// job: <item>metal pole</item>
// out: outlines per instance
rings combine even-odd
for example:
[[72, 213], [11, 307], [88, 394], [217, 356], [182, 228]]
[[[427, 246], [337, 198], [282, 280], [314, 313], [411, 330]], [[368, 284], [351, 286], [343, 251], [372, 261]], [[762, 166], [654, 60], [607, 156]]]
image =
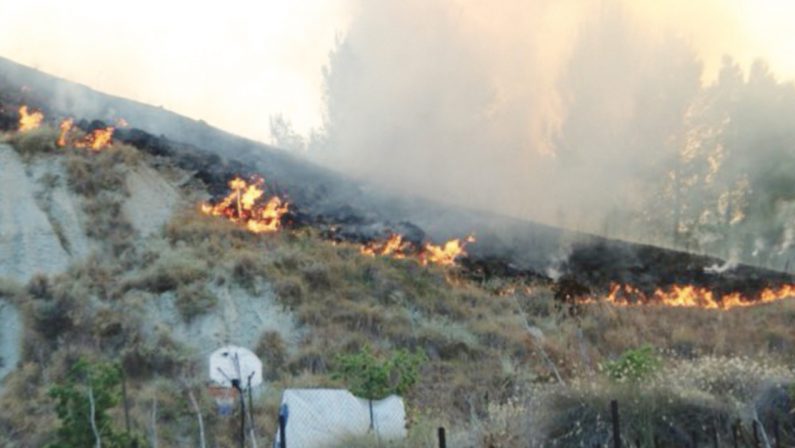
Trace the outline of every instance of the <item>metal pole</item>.
[[245, 396], [240, 386], [240, 379], [233, 379], [231, 382], [234, 389], [238, 392], [238, 396], [240, 404], [240, 447], [245, 448], [245, 442], [246, 438], [245, 433], [245, 422], [246, 418], [245, 401]]
[[248, 377], [248, 382], [247, 386], [248, 398], [249, 401], [248, 406], [248, 421], [250, 434], [252, 442], [252, 446], [255, 448], [257, 447], [256, 437], [256, 433], [254, 425], [253, 406], [253, 395], [252, 391], [251, 382], [254, 372], [250, 372], [252, 373]]
[[286, 416], [283, 414], [281, 412], [278, 418], [280, 438], [279, 443], [279, 448], [287, 448], [286, 439]]
[[739, 436], [738, 434], [739, 430], [738, 425], [739, 427], [739, 420], [732, 425], [733, 441], [734, 448], [739, 448]]
[[610, 407], [611, 405], [611, 411], [613, 427], [613, 448], [621, 448], [620, 429], [618, 404], [617, 400], [611, 400]]
[[439, 448], [446, 448], [446, 441], [445, 428], [443, 427], [439, 427], [438, 430], [438, 436]]

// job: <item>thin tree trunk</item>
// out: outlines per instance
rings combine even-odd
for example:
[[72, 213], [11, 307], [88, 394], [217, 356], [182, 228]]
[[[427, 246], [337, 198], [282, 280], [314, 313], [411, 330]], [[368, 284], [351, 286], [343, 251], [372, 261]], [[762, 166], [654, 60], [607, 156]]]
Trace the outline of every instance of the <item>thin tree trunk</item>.
[[368, 403], [369, 407], [370, 425], [370, 430], [374, 430], [374, 421], [373, 404], [373, 400], [369, 398]]
[[200, 443], [200, 448], [206, 448], [203, 419], [201, 412], [196, 399], [193, 393], [191, 388], [187, 388], [188, 397], [192, 407], [197, 417], [199, 429]]
[[96, 411], [95, 402], [93, 394], [93, 390], [91, 386], [88, 387], [88, 395], [90, 407], [90, 422], [91, 426], [95, 439], [95, 448], [101, 448], [101, 438], [96, 424], [96, 420], [95, 415]]
[[514, 300], [518, 310], [524, 322], [525, 327], [532, 341], [546, 363], [552, 371], [559, 384], [566, 385], [556, 366], [544, 349], [540, 340], [537, 340], [535, 335], [531, 330], [530, 326], [525, 313], [514, 294]]
[[680, 244], [679, 231], [681, 216], [681, 207], [680, 172], [679, 160], [677, 156], [677, 162], [673, 172], [673, 195], [674, 193], [673, 214], [672, 243], [674, 248], [678, 248]]
[[763, 425], [759, 420], [755, 411], [754, 414], [754, 418], [753, 422], [758, 428], [759, 433], [761, 436], [761, 442], [764, 448], [771, 448], [770, 442]]
[[249, 429], [252, 445], [253, 448], [258, 448], [256, 437], [256, 432], [254, 427], [253, 406], [253, 395], [251, 385], [251, 376], [249, 376], [248, 381], [248, 399], [249, 397], [248, 413]]
[[127, 436], [129, 436], [131, 432], [131, 426], [129, 412], [129, 404], [127, 390], [126, 379], [126, 375], [122, 367], [122, 373], [121, 377], [122, 385], [122, 396], [124, 413], [125, 423], [125, 428]]
[[151, 444], [152, 448], [158, 448], [157, 423], [157, 399], [155, 396], [153, 399], [152, 409], [151, 430]]

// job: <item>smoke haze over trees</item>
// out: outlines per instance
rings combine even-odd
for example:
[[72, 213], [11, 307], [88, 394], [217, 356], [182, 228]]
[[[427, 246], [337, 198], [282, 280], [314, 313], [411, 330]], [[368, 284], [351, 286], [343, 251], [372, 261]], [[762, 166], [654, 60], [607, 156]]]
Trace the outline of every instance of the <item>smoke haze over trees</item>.
[[[469, 7], [448, 0], [362, 3], [346, 34], [341, 37], [326, 69], [326, 121], [323, 135], [313, 137], [309, 151], [317, 160], [358, 177], [410, 193], [605, 235], [689, 249], [778, 268], [787, 267], [795, 234], [795, 88], [791, 83], [780, 81], [762, 60], [745, 68], [726, 55], [715, 75], [707, 73], [703, 57], [680, 32], [649, 30], [620, 2], [593, 2], [588, 8], [575, 8], [571, 2], [505, 2], [493, 9]], [[494, 17], [511, 18], [515, 28], [496, 27]]]

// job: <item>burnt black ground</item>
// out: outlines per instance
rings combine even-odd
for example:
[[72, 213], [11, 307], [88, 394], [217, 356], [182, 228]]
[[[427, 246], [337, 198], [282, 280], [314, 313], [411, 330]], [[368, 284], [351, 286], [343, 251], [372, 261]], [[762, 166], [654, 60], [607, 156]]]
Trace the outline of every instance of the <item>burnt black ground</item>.
[[231, 134], [158, 107], [104, 94], [0, 58], [0, 130], [16, 129], [18, 104], [24, 103], [43, 111], [48, 121], [54, 124], [68, 116], [80, 118], [78, 125], [84, 129], [96, 128], [123, 117], [133, 128], [117, 129], [114, 137], [149, 153], [168, 158], [206, 184], [208, 191], [215, 196], [225, 194], [227, 181], [234, 175], [264, 177], [271, 192], [285, 197], [293, 206], [291, 225], [310, 225], [333, 231], [337, 238], [360, 242], [398, 232], [417, 243], [427, 238], [437, 242], [474, 233], [479, 241], [467, 248], [471, 256], [461, 263], [473, 278], [518, 277], [541, 279], [563, 275], [576, 280], [594, 291], [606, 291], [613, 282], [631, 284], [647, 292], [674, 284], [694, 284], [721, 293], [739, 291], [751, 296], [763, 288], [793, 282], [793, 275], [756, 267], [743, 265], [719, 275], [705, 273], [705, 267], [724, 264], [720, 259], [652, 246], [608, 239], [487, 212], [446, 205], [419, 198], [395, 194], [355, 181], [276, 148]]

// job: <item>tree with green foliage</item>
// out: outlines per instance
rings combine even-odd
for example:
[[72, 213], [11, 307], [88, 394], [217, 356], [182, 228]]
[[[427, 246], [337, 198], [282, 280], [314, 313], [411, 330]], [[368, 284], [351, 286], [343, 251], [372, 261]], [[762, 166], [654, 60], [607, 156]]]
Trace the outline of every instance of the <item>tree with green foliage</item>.
[[370, 427], [373, 428], [373, 413], [372, 404], [373, 400], [382, 399], [392, 394], [402, 395], [409, 391], [418, 380], [420, 367], [427, 359], [425, 353], [418, 351], [413, 353], [407, 350], [398, 350], [389, 357], [377, 357], [369, 347], [365, 346], [358, 353], [337, 355], [332, 378], [344, 381], [351, 392], [355, 395], [369, 400], [370, 414]]
[[137, 440], [129, 434], [116, 431], [108, 414], [108, 410], [119, 404], [121, 397], [121, 371], [118, 365], [111, 363], [90, 363], [84, 359], [80, 359], [73, 365], [64, 381], [50, 389], [49, 395], [57, 401], [55, 409], [61, 423], [56, 435], [56, 441], [49, 446], [58, 448], [115, 447], [124, 448], [138, 446]]

